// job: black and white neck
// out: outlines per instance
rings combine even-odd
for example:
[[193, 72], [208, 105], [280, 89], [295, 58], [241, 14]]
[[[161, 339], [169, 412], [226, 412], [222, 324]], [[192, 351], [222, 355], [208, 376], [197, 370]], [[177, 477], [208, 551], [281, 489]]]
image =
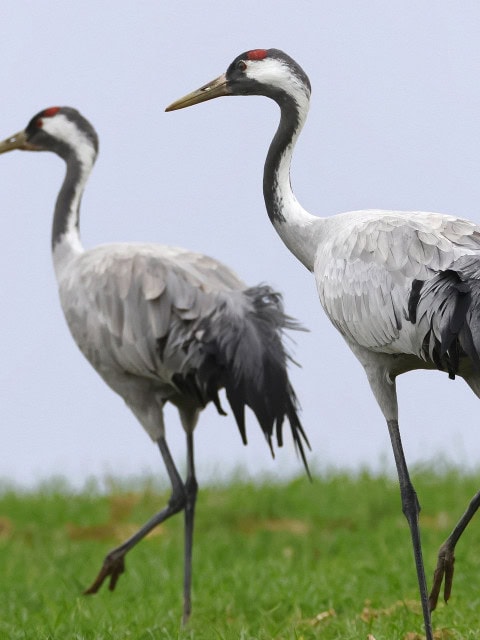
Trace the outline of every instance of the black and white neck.
[[[246, 61], [243, 76], [250, 84], [250, 90], [238, 92], [245, 94], [256, 93], [273, 99], [280, 106], [281, 114], [279, 126], [269, 148], [264, 168], [263, 189], [267, 212], [273, 225], [287, 247], [312, 272], [315, 254], [318, 244], [314, 227], [318, 228], [319, 218], [308, 213], [297, 200], [291, 188], [290, 172], [293, 150], [307, 117], [309, 108], [311, 89], [308, 77], [298, 64], [284, 52], [274, 49], [250, 51], [238, 57]], [[234, 92], [240, 83], [233, 81]]]
[[84, 251], [80, 238], [79, 223], [80, 205], [85, 186], [95, 161], [98, 150], [98, 139], [91, 125], [74, 109], [63, 108], [54, 118], [44, 120], [43, 131], [52, 138], [52, 145], [48, 148], [55, 152], [66, 161], [66, 174], [57, 198], [54, 212], [51, 241], [54, 264], [57, 275], [71, 258]]

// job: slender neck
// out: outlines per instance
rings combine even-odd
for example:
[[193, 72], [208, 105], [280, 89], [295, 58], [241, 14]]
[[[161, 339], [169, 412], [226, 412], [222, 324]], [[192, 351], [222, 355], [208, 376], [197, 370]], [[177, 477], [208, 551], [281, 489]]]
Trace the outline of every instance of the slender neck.
[[58, 276], [61, 269], [76, 255], [84, 251], [80, 238], [79, 227], [79, 217], [81, 200], [87, 180], [89, 176], [95, 160], [95, 153], [92, 148], [91, 153], [85, 152], [78, 156], [73, 149], [65, 156], [66, 166], [66, 174], [57, 198], [54, 212], [51, 242], [55, 270]]
[[281, 110], [281, 117], [279, 126], [269, 148], [265, 164], [263, 186], [265, 203], [270, 220], [285, 244], [290, 250], [308, 269], [312, 271], [317, 244], [313, 226], [322, 219], [310, 214], [301, 207], [292, 191], [290, 179], [290, 169], [293, 150], [308, 113], [309, 99], [307, 95], [302, 96], [298, 101], [286, 94], [274, 97]]

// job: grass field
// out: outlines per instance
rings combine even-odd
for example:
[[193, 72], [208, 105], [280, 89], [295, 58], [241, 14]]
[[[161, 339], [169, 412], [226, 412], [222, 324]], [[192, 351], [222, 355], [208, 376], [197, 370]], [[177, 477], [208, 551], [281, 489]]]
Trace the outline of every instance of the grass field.
[[[169, 494], [158, 490], [148, 480], [124, 488], [113, 483], [105, 494], [92, 488], [78, 493], [56, 482], [27, 493], [4, 488], [0, 493], [0, 638], [11, 640], [117, 640], [128, 639], [267, 640], [320, 638], [324, 640], [416, 640], [422, 638], [422, 624], [408, 528], [401, 512], [396, 480], [367, 474], [350, 475], [334, 473], [315, 478], [312, 484], [303, 478], [284, 484], [251, 484], [233, 481], [229, 486], [203, 488], [199, 494], [194, 559], [193, 614], [188, 627], [181, 629], [182, 517], [173, 518], [127, 556], [127, 571], [112, 594], [105, 587], [98, 595], [87, 597], [80, 593], [94, 579], [106, 552], [133, 531], [165, 502]], [[430, 581], [438, 548], [480, 484], [479, 477], [449, 470], [437, 475], [429, 471], [416, 471], [413, 475], [423, 509], [421, 518], [427, 575]], [[435, 638], [480, 639], [480, 520], [474, 520], [458, 547], [453, 594], [449, 605], [440, 604], [434, 615]]]

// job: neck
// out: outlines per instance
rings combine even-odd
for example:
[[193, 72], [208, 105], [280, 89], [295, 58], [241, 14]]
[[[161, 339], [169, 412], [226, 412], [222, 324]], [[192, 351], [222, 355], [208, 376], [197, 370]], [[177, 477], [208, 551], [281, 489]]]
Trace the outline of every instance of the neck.
[[92, 149], [92, 153], [83, 153], [81, 157], [72, 150], [66, 158], [66, 174], [56, 202], [52, 228], [52, 248], [55, 270], [58, 278], [60, 270], [75, 256], [84, 251], [80, 238], [79, 225], [80, 204], [84, 189], [95, 159], [95, 154]]
[[269, 217], [276, 230], [289, 250], [312, 272], [317, 243], [315, 241], [313, 225], [321, 219], [310, 214], [301, 207], [292, 191], [290, 180], [290, 169], [293, 150], [307, 116], [309, 105], [309, 98], [305, 93], [296, 99], [284, 94], [275, 99], [281, 108], [281, 117], [279, 126], [270, 146], [265, 165], [263, 186], [265, 203]]

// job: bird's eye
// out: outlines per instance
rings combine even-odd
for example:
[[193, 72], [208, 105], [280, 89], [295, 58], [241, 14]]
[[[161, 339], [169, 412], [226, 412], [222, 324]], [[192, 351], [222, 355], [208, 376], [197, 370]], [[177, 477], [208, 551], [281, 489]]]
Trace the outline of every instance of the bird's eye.
[[240, 60], [237, 64], [237, 69], [243, 72], [244, 71], [245, 71], [247, 66], [245, 62], [242, 60]]
[[43, 121], [40, 117], [39, 119], [37, 119], [35, 123], [36, 127], [41, 128], [43, 127]]

